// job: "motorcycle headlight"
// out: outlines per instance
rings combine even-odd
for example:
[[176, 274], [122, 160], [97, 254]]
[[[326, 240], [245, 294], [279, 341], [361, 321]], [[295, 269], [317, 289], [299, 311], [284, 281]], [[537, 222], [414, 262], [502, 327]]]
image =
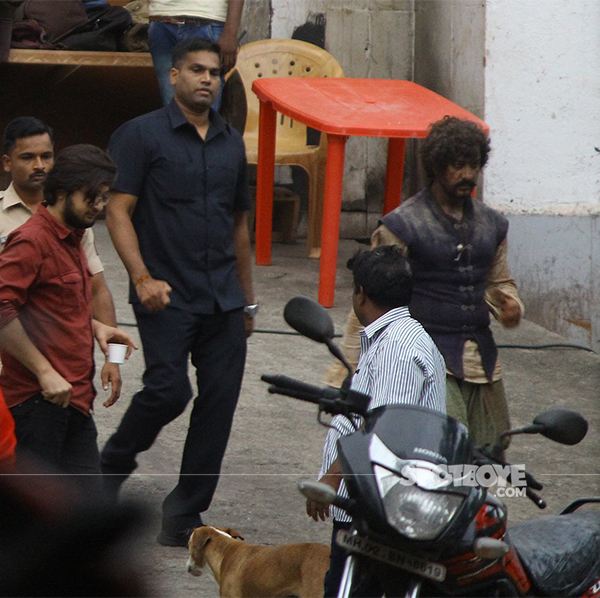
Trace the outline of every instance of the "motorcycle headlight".
[[[374, 464], [374, 472], [388, 523], [399, 532], [410, 538], [420, 540], [430, 540], [436, 538], [448, 525], [464, 500], [463, 496], [436, 491], [424, 490], [413, 482], [408, 482], [401, 475]], [[427, 476], [426, 470], [420, 473]]]

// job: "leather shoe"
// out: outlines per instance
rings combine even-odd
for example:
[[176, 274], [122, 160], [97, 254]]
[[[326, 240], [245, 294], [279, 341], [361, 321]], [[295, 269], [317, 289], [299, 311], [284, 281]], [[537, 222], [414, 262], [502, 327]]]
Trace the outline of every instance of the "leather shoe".
[[188, 528], [180, 531], [168, 532], [162, 529], [156, 539], [158, 543], [164, 546], [183, 547], [188, 547], [189, 539], [195, 528]]

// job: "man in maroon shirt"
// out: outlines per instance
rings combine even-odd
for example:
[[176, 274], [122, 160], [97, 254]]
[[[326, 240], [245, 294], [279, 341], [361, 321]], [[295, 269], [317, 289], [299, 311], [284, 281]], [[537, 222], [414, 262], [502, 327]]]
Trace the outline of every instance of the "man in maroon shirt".
[[79, 145], [62, 150], [44, 183], [44, 196], [47, 207], [43, 206], [23, 225], [10, 234], [0, 258], [0, 353], [3, 365], [0, 384], [15, 421], [17, 456], [29, 452], [67, 473], [76, 474], [77, 480], [96, 490], [101, 488], [97, 434], [91, 411], [96, 392], [93, 385], [94, 370], [93, 343], [94, 336], [106, 354], [109, 340], [136, 347], [130, 336], [119, 329], [105, 325], [92, 318], [90, 273], [80, 241], [85, 229], [92, 226], [109, 198], [109, 188], [116, 174], [116, 167], [107, 154], [95, 146]]

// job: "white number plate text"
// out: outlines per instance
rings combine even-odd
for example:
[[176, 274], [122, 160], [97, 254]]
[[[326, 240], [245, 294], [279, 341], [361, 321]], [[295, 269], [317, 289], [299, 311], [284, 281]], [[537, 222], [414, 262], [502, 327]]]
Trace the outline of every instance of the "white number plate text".
[[439, 582], [444, 581], [446, 574], [446, 569], [443, 565], [425, 560], [410, 554], [404, 553], [388, 546], [373, 541], [357, 534], [344, 530], [340, 530], [336, 537], [337, 544], [347, 549], [348, 551], [364, 555], [378, 561], [400, 568], [410, 572]]

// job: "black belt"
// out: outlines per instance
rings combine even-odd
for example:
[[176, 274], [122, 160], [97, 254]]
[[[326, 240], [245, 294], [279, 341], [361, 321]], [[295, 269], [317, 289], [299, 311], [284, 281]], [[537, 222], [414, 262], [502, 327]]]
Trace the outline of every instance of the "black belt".
[[150, 16], [149, 19], [151, 21], [155, 21], [169, 24], [180, 25], [192, 24], [196, 25], [224, 24], [222, 23], [224, 22], [206, 18], [201, 17], [183, 16]]

